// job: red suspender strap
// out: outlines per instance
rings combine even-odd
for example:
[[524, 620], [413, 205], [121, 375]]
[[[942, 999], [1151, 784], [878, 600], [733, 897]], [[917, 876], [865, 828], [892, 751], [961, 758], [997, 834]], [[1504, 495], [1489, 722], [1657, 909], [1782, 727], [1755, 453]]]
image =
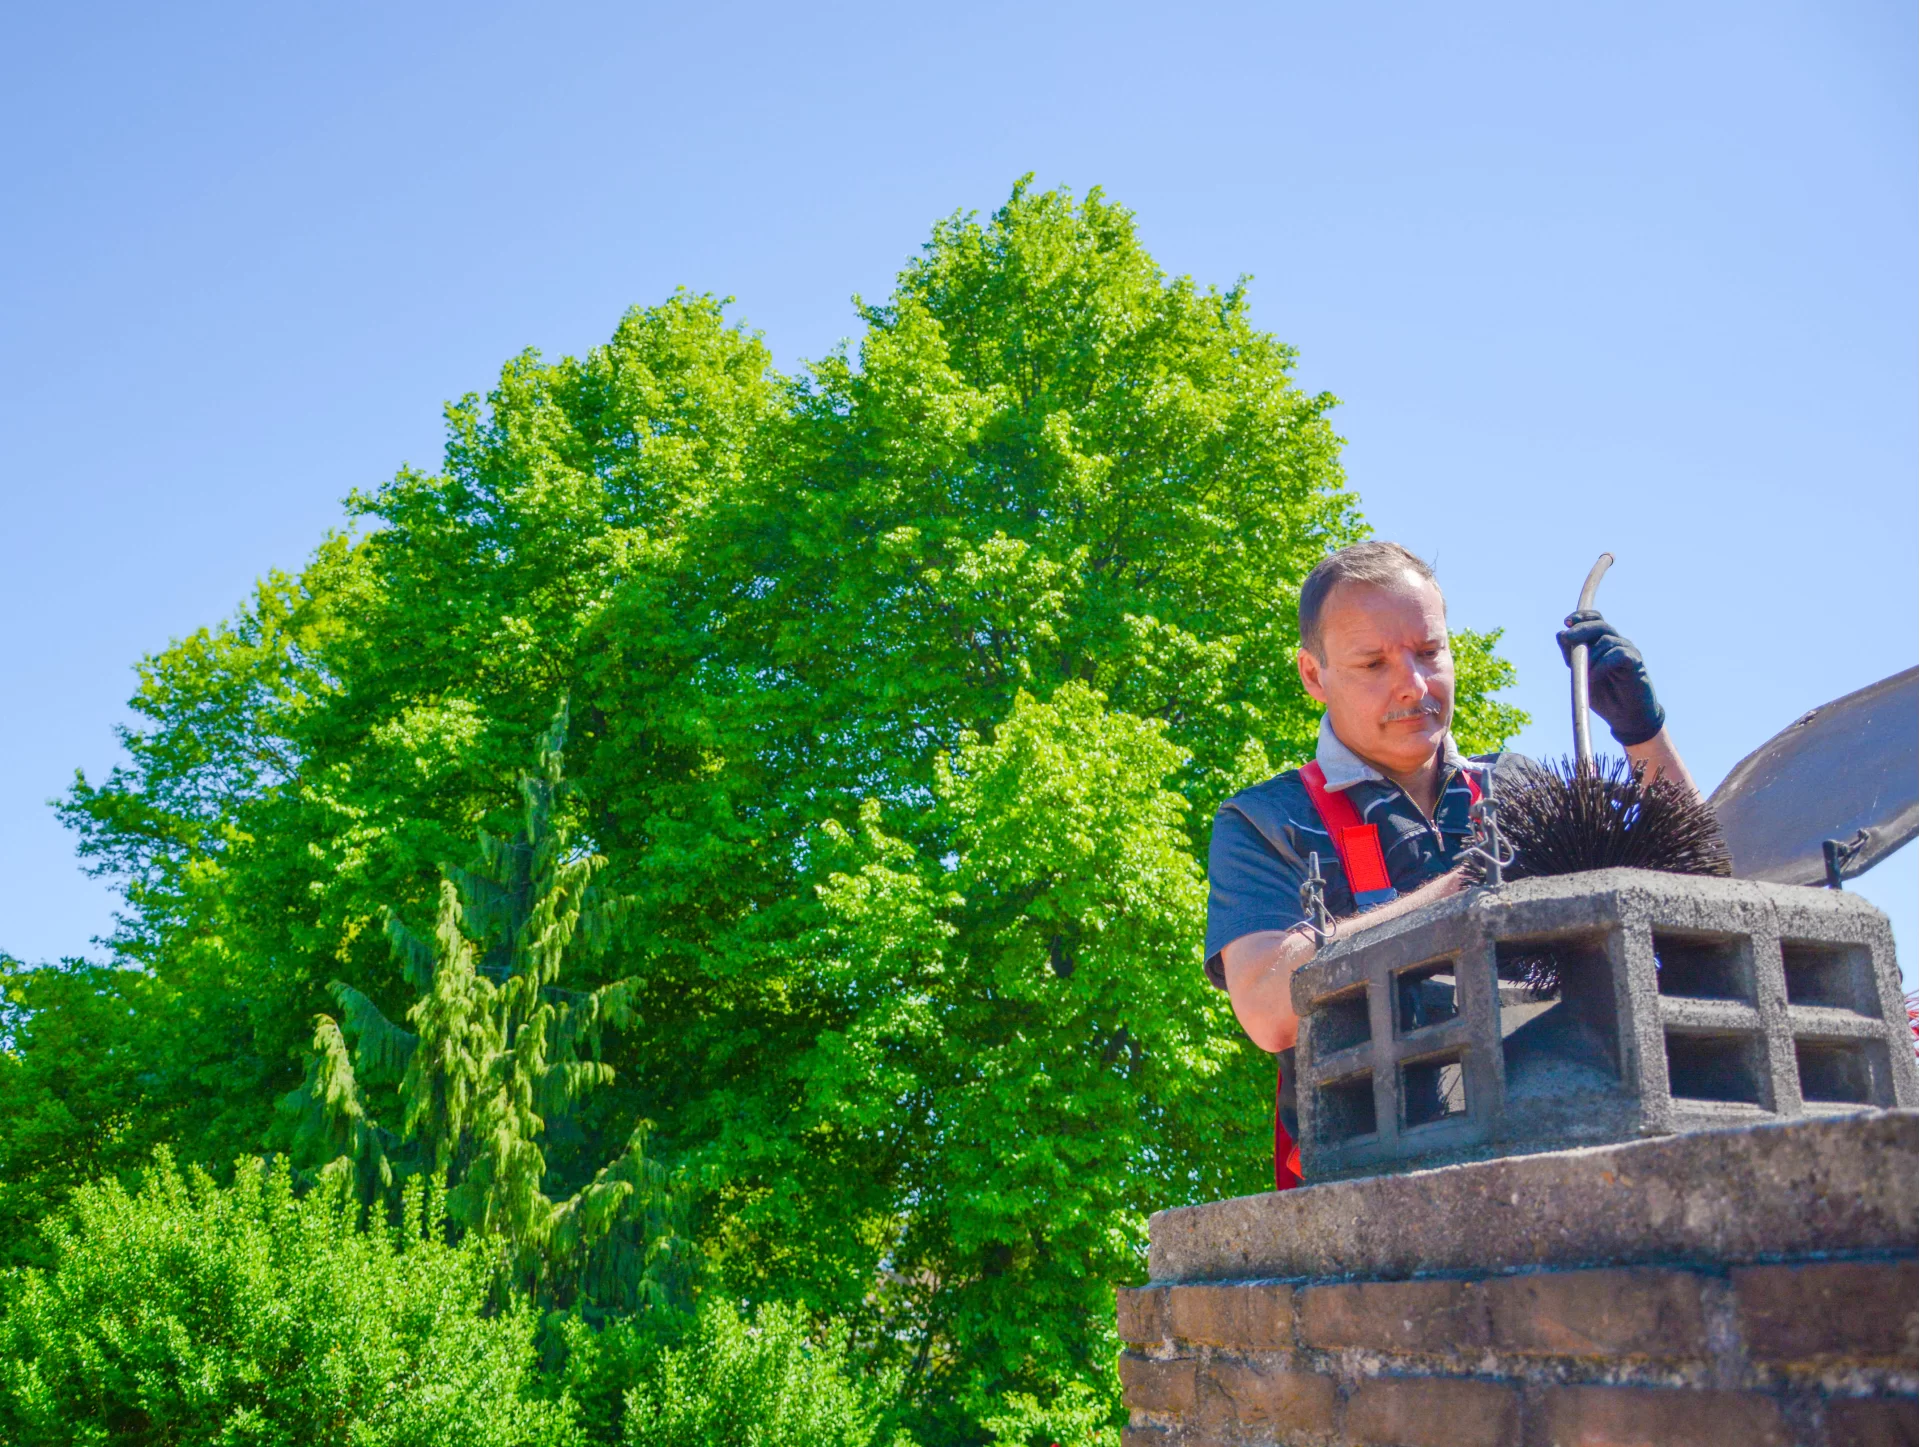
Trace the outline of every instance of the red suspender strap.
[[1330, 835], [1350, 889], [1358, 903], [1363, 896], [1393, 889], [1384, 861], [1377, 828], [1363, 823], [1352, 800], [1342, 791], [1331, 791], [1326, 788], [1324, 774], [1318, 762], [1307, 763], [1300, 771], [1301, 780]]
[[[1363, 895], [1383, 893], [1390, 896], [1393, 889], [1384, 863], [1377, 828], [1363, 823], [1353, 802], [1343, 793], [1327, 790], [1323, 771], [1316, 760], [1301, 768], [1300, 775], [1312, 802], [1330, 836], [1350, 889], [1359, 903]], [[1277, 1077], [1274, 1128], [1274, 1178], [1276, 1191], [1290, 1190], [1303, 1184], [1298, 1146], [1286, 1128], [1281, 1112], [1281, 1097], [1285, 1081]]]
[[1284, 1090], [1284, 1077], [1277, 1072], [1274, 1132], [1274, 1178], [1276, 1191], [1289, 1190], [1302, 1184], [1301, 1161], [1298, 1147], [1288, 1131], [1281, 1112], [1281, 1102]]
[[[1326, 790], [1323, 772], [1316, 760], [1301, 768], [1301, 778], [1318, 813], [1329, 833], [1353, 894], [1392, 890], [1380, 846], [1377, 828], [1363, 823], [1353, 802], [1342, 792]], [[1274, 1175], [1276, 1191], [1290, 1190], [1303, 1184], [1299, 1148], [1286, 1128], [1280, 1109], [1284, 1080], [1277, 1076], [1274, 1133]], [[1483, 791], [1470, 769], [1461, 771], [1472, 803], [1479, 803]]]

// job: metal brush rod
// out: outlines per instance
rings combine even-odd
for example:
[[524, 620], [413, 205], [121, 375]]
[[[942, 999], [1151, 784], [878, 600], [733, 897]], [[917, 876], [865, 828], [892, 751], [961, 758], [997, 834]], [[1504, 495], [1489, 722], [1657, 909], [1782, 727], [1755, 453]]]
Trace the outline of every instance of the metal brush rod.
[[[1588, 646], [1578, 645], [1571, 650], [1572, 708], [1575, 753], [1577, 766], [1584, 771], [1592, 769], [1593, 760], [1589, 708]], [[1590, 610], [1601, 580], [1614, 561], [1611, 552], [1602, 552], [1590, 571], [1579, 595], [1578, 611]]]

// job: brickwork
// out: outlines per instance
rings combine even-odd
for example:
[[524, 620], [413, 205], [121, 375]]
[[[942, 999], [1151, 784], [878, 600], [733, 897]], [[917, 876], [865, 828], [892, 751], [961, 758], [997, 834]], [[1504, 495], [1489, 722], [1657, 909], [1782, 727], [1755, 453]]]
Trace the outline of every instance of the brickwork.
[[1915, 1442], [1916, 1301], [1920, 1296], [1914, 1256], [1906, 1251], [1862, 1259], [1721, 1266], [1604, 1268], [1403, 1281], [1273, 1281], [1156, 1285], [1120, 1292], [1121, 1375], [1132, 1417], [1126, 1447], [1197, 1447], [1201, 1444], [1368, 1444], [1372, 1447], [1719, 1447], [1826, 1447]]

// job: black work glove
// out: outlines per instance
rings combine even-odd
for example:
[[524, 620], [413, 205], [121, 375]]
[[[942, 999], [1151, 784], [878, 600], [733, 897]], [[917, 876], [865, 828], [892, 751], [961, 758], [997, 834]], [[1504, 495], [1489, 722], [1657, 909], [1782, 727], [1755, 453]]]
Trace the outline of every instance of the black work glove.
[[1616, 740], [1623, 746], [1637, 745], [1654, 737], [1663, 728], [1665, 712], [1655, 696], [1642, 654], [1595, 610], [1583, 610], [1568, 616], [1565, 629], [1556, 635], [1563, 657], [1571, 668], [1573, 647], [1586, 643], [1589, 649], [1588, 667], [1591, 708], [1607, 722]]

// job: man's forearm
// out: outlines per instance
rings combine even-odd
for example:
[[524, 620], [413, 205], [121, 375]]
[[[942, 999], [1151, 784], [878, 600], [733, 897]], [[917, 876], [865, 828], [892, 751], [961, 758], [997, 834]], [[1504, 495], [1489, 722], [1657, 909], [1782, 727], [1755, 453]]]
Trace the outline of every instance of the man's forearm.
[[1293, 972], [1312, 959], [1317, 947], [1304, 927], [1281, 931], [1264, 931], [1235, 939], [1221, 952], [1230, 1001], [1236, 1016], [1249, 1038], [1262, 1049], [1274, 1053], [1293, 1046], [1299, 1025], [1291, 1004], [1290, 983]]
[[1671, 779], [1698, 794], [1698, 789], [1672, 742], [1669, 731], [1664, 726], [1653, 737], [1638, 744], [1625, 746], [1625, 752], [1630, 763], [1645, 766], [1645, 782], [1650, 785], [1661, 777]]
[[[1290, 996], [1292, 973], [1312, 959], [1317, 949], [1308, 931], [1298, 927], [1285, 931], [1265, 931], [1241, 937], [1227, 945], [1221, 955], [1234, 1014], [1251, 1040], [1263, 1050], [1277, 1052], [1293, 1046], [1299, 1027]], [[1465, 887], [1464, 877], [1458, 869], [1360, 915], [1340, 919], [1336, 924], [1341, 934], [1378, 926], [1431, 902], [1458, 892]]]

